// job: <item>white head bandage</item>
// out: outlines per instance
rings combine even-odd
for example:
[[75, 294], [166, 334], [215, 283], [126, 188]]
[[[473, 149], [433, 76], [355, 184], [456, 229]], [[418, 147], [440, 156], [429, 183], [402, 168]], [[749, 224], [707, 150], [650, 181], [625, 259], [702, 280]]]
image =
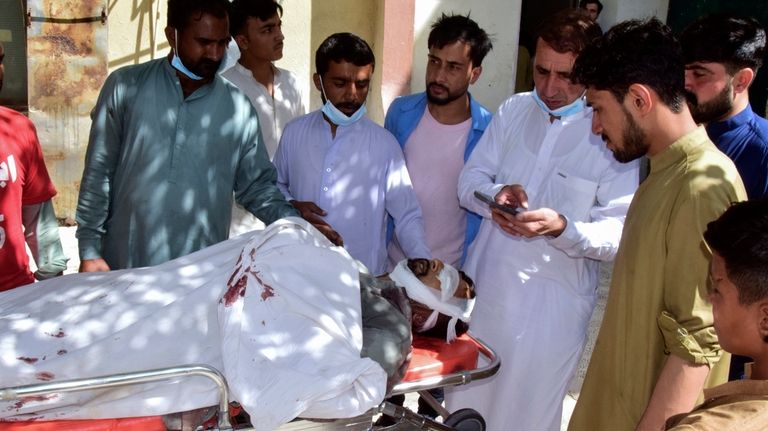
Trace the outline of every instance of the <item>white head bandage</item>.
[[451, 317], [447, 330], [447, 341], [449, 342], [456, 338], [456, 325], [459, 319], [468, 323], [475, 302], [475, 298], [469, 299], [453, 297], [459, 285], [460, 277], [458, 271], [450, 265], [445, 265], [438, 275], [441, 286], [441, 291], [431, 288], [420, 281], [407, 266], [407, 260], [401, 260], [388, 277], [397, 284], [404, 287], [409, 298], [428, 307], [433, 311], [423, 326], [417, 330], [422, 332], [433, 328], [437, 322], [438, 314], [441, 313]]

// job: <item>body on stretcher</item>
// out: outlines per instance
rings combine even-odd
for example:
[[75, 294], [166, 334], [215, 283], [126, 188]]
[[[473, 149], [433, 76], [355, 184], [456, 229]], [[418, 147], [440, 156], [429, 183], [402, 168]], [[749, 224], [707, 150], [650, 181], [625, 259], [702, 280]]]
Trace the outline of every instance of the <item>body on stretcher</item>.
[[[413, 355], [405, 377], [392, 391], [392, 395], [413, 392], [429, 395], [427, 390], [439, 387], [468, 384], [472, 381], [493, 376], [499, 370], [500, 362], [494, 351], [480, 340], [465, 334], [449, 344], [439, 339], [415, 336], [413, 343]], [[203, 364], [137, 372], [92, 378], [45, 383], [6, 388], [0, 388], [0, 399], [22, 402], [37, 397], [49, 397], [62, 392], [83, 391], [157, 381], [186, 376], [202, 376], [215, 382], [219, 390], [218, 423], [215, 429], [221, 430], [244, 429], [254, 429], [247, 427], [233, 428], [230, 421], [230, 402], [226, 379], [216, 370]], [[439, 430], [484, 430], [484, 421], [475, 413], [460, 410], [452, 415], [439, 405], [433, 406], [445, 418], [444, 423], [440, 423], [384, 401], [380, 406], [357, 418], [329, 422], [325, 421], [299, 420], [281, 426], [279, 430], [323, 430], [344, 429], [348, 431], [371, 429], [373, 416], [379, 413], [408, 422], [412, 429]], [[0, 429], [7, 431], [164, 431], [168, 429], [162, 416], [88, 420], [0, 422]], [[258, 423], [258, 418], [250, 418], [254, 422]]]

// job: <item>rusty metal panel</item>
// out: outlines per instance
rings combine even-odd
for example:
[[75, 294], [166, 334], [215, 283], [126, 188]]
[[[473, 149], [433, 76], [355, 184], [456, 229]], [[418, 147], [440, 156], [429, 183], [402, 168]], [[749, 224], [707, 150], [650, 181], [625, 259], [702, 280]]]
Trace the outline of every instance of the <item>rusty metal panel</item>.
[[28, 64], [29, 116], [37, 127], [47, 166], [58, 191], [54, 202], [58, 217], [74, 218], [81, 175], [90, 126], [90, 114], [107, 74], [107, 26], [100, 18], [106, 9], [106, 0], [28, 0]]

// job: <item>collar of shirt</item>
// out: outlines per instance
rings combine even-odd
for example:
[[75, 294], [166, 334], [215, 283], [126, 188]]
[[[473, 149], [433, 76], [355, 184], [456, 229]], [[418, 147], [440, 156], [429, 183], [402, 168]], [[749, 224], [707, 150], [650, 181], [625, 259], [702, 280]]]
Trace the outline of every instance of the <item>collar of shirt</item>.
[[768, 380], [756, 380], [746, 379], [742, 380], [733, 381], [708, 389], [704, 389], [704, 395], [706, 400], [728, 396], [737, 395], [768, 395]]
[[651, 173], [656, 173], [676, 163], [681, 159], [686, 157], [694, 149], [708, 142], [711, 142], [704, 127], [700, 126], [696, 129], [680, 138], [669, 147], [655, 156], [649, 157]]
[[747, 123], [752, 119], [754, 114], [750, 105], [748, 104], [746, 108], [734, 116], [728, 119], [707, 124], [706, 129], [708, 134], [713, 137], [720, 136], [731, 130], [735, 129]]

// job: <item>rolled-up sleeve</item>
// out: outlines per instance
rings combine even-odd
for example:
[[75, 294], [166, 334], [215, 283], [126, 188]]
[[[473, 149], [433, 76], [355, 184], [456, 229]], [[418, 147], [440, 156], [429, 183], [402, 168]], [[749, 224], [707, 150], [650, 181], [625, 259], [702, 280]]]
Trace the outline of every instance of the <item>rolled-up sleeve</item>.
[[711, 305], [707, 299], [709, 266], [711, 252], [702, 238], [708, 222], [716, 219], [728, 206], [731, 200], [720, 188], [712, 187], [707, 193], [693, 193], [689, 196], [681, 196], [677, 211], [672, 214], [667, 233], [667, 257], [664, 267], [658, 269], [664, 272], [664, 306], [661, 313], [657, 318], [658, 325], [664, 337], [666, 351], [692, 363], [712, 365], [721, 359], [722, 350], [714, 330]]

